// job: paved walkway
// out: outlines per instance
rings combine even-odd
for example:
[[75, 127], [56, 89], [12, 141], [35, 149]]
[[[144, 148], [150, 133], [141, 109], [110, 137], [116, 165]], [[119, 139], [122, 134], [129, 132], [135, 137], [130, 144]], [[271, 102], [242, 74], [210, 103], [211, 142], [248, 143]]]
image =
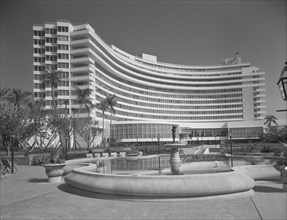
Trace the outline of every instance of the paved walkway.
[[254, 196], [237, 196], [231, 195], [215, 198], [208, 197], [196, 199], [160, 201], [141, 201], [137, 200], [131, 201], [121, 200], [114, 197], [95, 197], [87, 193], [76, 191], [71, 191], [71, 188], [63, 182], [58, 184], [47, 184], [46, 175], [43, 167], [38, 166], [19, 166], [16, 174], [9, 175], [1, 181], [1, 201], [0, 205], [1, 219], [249, 219], [287, 219], [286, 209], [287, 193], [282, 192], [282, 184], [279, 180], [269, 181], [257, 181], [254, 190]]

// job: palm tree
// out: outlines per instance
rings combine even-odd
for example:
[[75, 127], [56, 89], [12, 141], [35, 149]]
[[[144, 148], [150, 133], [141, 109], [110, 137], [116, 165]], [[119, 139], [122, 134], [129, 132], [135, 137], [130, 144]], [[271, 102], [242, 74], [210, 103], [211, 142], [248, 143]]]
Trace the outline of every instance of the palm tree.
[[55, 90], [57, 87], [59, 82], [63, 81], [66, 78], [62, 77], [62, 71], [52, 70], [48, 69], [50, 70], [46, 70], [43, 76], [42, 80], [42, 84], [46, 86], [47, 87], [48, 85], [51, 86], [52, 92], [52, 106], [55, 110], [56, 109], [55, 100]]
[[8, 94], [7, 99], [7, 100], [15, 106], [18, 110], [22, 107], [27, 107], [28, 105], [32, 100], [33, 95], [32, 93], [27, 91], [23, 91], [19, 89], [14, 89], [10, 90], [10, 94]]
[[104, 138], [104, 125], [105, 111], [107, 111], [109, 107], [109, 103], [108, 103], [107, 99], [103, 99], [100, 103], [96, 104], [96, 108], [102, 111], [103, 123], [103, 128], [102, 137], [102, 141]]
[[110, 120], [110, 132], [109, 145], [110, 147], [111, 135], [111, 129], [112, 121], [112, 117], [115, 113], [117, 111], [113, 108], [116, 106], [117, 102], [116, 96], [114, 93], [113, 95], [109, 95], [106, 99], [108, 104], [108, 109], [109, 109], [111, 113]]
[[73, 120], [75, 120], [73, 123], [73, 137], [74, 139], [73, 144], [73, 148], [76, 148], [76, 127], [78, 123], [78, 121], [79, 115], [84, 105], [88, 113], [88, 118], [90, 118], [90, 108], [94, 106], [89, 97], [91, 93], [91, 91], [89, 88], [83, 89], [78, 88], [80, 87], [76, 87], [76, 89], [75, 93], [77, 97], [77, 100], [80, 105], [76, 119]]
[[0, 102], [6, 100], [7, 100], [7, 96], [8, 96], [10, 90], [5, 88], [1, 89], [0, 87]]
[[93, 105], [89, 97], [91, 93], [91, 90], [89, 88], [83, 89], [79, 89], [81, 88], [76, 87], [76, 89], [75, 93], [77, 97], [77, 100], [80, 105], [79, 112], [78, 110], [77, 120], [78, 118], [80, 113], [82, 108], [83, 108], [84, 105], [87, 111], [89, 116], [87, 117], [90, 117], [90, 107], [93, 107]]
[[278, 120], [275, 116], [271, 115], [267, 115], [265, 118], [266, 122], [265, 120], [264, 125], [267, 125], [268, 128], [270, 128], [272, 123], [274, 123], [277, 127], [278, 125], [276, 121], [277, 120]]

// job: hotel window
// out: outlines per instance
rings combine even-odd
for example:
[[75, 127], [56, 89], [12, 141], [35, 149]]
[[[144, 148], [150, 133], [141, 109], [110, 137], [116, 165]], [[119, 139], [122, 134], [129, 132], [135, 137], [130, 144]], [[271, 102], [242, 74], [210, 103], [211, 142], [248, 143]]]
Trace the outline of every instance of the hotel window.
[[69, 46], [67, 45], [65, 45], [59, 44], [58, 47], [59, 50], [69, 50]]
[[57, 64], [46, 64], [46, 68], [49, 70], [57, 70]]
[[58, 68], [69, 68], [69, 63], [58, 63]]
[[69, 81], [60, 81], [59, 84], [59, 86], [65, 87], [69, 86]]
[[51, 47], [47, 46], [46, 49], [47, 52], [57, 52], [57, 47]]
[[53, 35], [57, 34], [57, 30], [55, 29], [46, 28], [46, 31], [45, 29], [46, 34], [53, 34]]
[[58, 26], [58, 32], [68, 32], [68, 27]]
[[43, 54], [45, 50], [41, 48], [34, 48], [34, 53], [36, 53]]
[[44, 36], [44, 31], [34, 31], [34, 35], [37, 36]]
[[46, 58], [47, 61], [57, 61], [57, 56], [53, 56], [47, 55]]
[[58, 41], [68, 41], [69, 40], [68, 36], [58, 36], [57, 39], [58, 37]]
[[59, 53], [58, 56], [59, 59], [69, 59], [69, 54], [63, 54]]
[[47, 36], [46, 41], [48, 43], [57, 43], [57, 38], [48, 38]]

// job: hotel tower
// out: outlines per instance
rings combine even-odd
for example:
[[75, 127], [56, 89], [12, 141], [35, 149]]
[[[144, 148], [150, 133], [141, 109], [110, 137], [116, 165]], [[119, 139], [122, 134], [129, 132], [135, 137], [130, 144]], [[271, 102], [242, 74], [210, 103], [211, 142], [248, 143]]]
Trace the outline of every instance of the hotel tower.
[[[134, 56], [114, 46], [108, 44], [98, 36], [89, 24], [74, 25], [70, 22], [57, 20], [57, 22], [48, 22], [42, 25], [33, 25], [34, 91], [35, 99], [45, 101], [46, 109], [50, 109], [52, 98], [50, 86], [43, 87], [41, 83], [41, 77], [46, 69], [51, 69], [61, 70], [65, 80], [59, 83], [56, 90], [57, 108], [62, 109], [69, 109], [70, 114], [75, 109], [80, 109], [74, 92], [76, 87], [82, 89], [91, 88], [90, 100], [95, 104], [115, 93], [117, 100], [116, 111], [113, 116], [107, 110], [105, 119], [112, 117], [112, 126], [105, 125], [105, 134], [123, 142], [156, 142], [158, 137], [162, 141], [171, 141], [171, 124], [179, 125], [177, 138], [187, 143], [197, 140], [223, 140], [231, 131], [233, 139], [241, 139], [258, 138], [261, 134], [266, 110], [265, 87], [265, 73], [247, 63], [243, 63], [237, 52], [233, 58], [225, 59], [221, 65], [204, 66], [186, 65], [159, 62], [156, 56], [145, 54]], [[101, 123], [102, 115], [101, 111], [95, 108], [90, 111], [90, 116], [97, 120]], [[79, 117], [87, 117], [89, 113], [83, 112]], [[108, 124], [110, 120], [105, 120]]]

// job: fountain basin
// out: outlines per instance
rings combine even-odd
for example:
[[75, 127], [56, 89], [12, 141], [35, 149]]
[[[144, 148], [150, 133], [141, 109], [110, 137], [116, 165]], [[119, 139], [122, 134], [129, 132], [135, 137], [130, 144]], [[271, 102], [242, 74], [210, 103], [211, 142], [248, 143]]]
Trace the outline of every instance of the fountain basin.
[[196, 197], [218, 195], [250, 191], [255, 185], [254, 180], [247, 173], [234, 171], [230, 172], [206, 174], [190, 175], [160, 175], [156, 176], [142, 175], [120, 175], [96, 173], [95, 171], [97, 167], [94, 163], [89, 166], [73, 169], [73, 171], [65, 177], [65, 182], [69, 185], [75, 188], [95, 193], [123, 196], [153, 198], [173, 198]]

